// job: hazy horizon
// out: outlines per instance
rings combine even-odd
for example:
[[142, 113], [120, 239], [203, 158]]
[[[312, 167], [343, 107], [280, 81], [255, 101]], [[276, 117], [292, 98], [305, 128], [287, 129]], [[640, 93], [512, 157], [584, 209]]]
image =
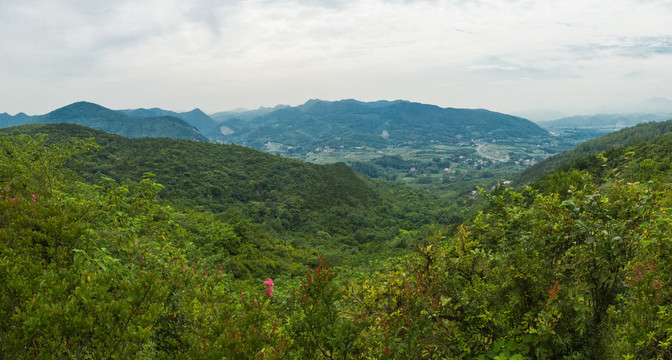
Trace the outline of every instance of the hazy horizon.
[[295, 106], [314, 98], [333, 101], [349, 98], [366, 101], [399, 99], [456, 108], [481, 108], [515, 115], [545, 108], [568, 116], [637, 106], [653, 98], [672, 98], [672, 46], [671, 3], [660, 0], [569, 1], [465, 0], [233, 0], [221, 4], [213, 0], [181, 1], [126, 0], [117, 2], [61, 0], [47, 2], [32, 0], [17, 2], [0, 0], [0, 29], [4, 35], [0, 42], [0, 112], [40, 115], [77, 101], [90, 101], [112, 109], [147, 108], [158, 107], [178, 111], [199, 108], [208, 113], [243, 108], [271, 107], [281, 104]]
[[[485, 109], [525, 118], [534, 122], [541, 123], [549, 121], [577, 116], [586, 116], [610, 114], [642, 114], [661, 115], [663, 114], [672, 116], [672, 100], [664, 98], [652, 98], [647, 101], [636, 104], [615, 104], [608, 106], [596, 107], [583, 112], [571, 113], [563, 113], [553, 109], [531, 109], [519, 111], [508, 112], [485, 108]], [[187, 109], [161, 108], [159, 109], [177, 112], [188, 112], [198, 109], [208, 115], [212, 115], [222, 112], [242, 112], [286, 106], [299, 106], [311, 100], [336, 101], [347, 100], [354, 100], [361, 101], [358, 99], [347, 98], [347, 99], [330, 100], [320, 99], [309, 99], [301, 103], [295, 105], [285, 104], [277, 104], [270, 106], [260, 106], [256, 108], [249, 108], [239, 107], [232, 109], [228, 109], [213, 111], [207, 111], [198, 107]], [[62, 105], [43, 113], [29, 113], [24, 111], [20, 111], [15, 113], [9, 113], [0, 109], [0, 114], [7, 113], [11, 116], [18, 115], [18, 113], [24, 113], [29, 116], [40, 116], [63, 107], [71, 105], [77, 102], [92, 102], [85, 100], [78, 100], [72, 103]], [[112, 108], [101, 103], [95, 104], [114, 110], [130, 110], [159, 108], [154, 106], [143, 106], [135, 108]], [[405, 99], [377, 99], [384, 101], [410, 101]], [[460, 108], [452, 106], [441, 106], [445, 108]], [[437, 105], [435, 104], [424, 103], [430, 105]]]

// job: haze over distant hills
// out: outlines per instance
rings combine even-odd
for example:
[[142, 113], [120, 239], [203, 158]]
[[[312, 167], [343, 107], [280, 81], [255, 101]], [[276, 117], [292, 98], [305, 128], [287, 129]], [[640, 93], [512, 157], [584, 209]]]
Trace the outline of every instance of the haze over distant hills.
[[572, 128], [593, 128], [605, 130], [605, 132], [618, 130], [625, 127], [632, 126], [642, 123], [649, 122], [658, 122], [672, 119], [672, 113], [663, 114], [643, 113], [631, 113], [629, 114], [601, 114], [566, 117], [552, 121], [540, 122], [538, 124], [547, 129]]
[[250, 120], [259, 116], [264, 115], [277, 110], [290, 107], [289, 105], [278, 105], [272, 108], [268, 107], [261, 107], [255, 110], [250, 110], [241, 108], [228, 111], [218, 112], [210, 115], [211, 118], [220, 123], [231, 119]]
[[664, 97], [654, 97], [643, 101], [637, 102], [622, 102], [600, 106], [599, 106], [588, 112], [586, 112], [587, 114], [610, 113], [621, 113], [625, 114], [630, 113], [641, 113], [664, 114], [668, 114], [672, 113], [672, 100]]
[[595, 126], [616, 125], [620, 123], [627, 125], [634, 125], [641, 122], [650, 121], [662, 121], [672, 118], [672, 100], [662, 97], [655, 97], [644, 101], [628, 103], [629, 102], [602, 105], [598, 106], [578, 112], [573, 112], [569, 114], [553, 109], [535, 109], [513, 112], [512, 114], [526, 118], [545, 127], [564, 127], [564, 120], [571, 124], [575, 119], [583, 127], [591, 127], [594, 121], [596, 122]]

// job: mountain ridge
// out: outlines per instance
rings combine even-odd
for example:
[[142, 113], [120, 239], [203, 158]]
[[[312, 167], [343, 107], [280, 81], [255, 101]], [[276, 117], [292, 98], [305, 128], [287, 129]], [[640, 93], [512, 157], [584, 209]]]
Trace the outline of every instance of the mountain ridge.
[[551, 136], [547, 131], [527, 119], [482, 109], [468, 109], [444, 108], [434, 105], [417, 103], [404, 100], [365, 102], [349, 99], [337, 101], [328, 101], [312, 99], [301, 105], [277, 109], [247, 121], [231, 118], [219, 124], [234, 130], [227, 133], [214, 134], [219, 141], [242, 143], [260, 149], [266, 142], [277, 142], [292, 146], [301, 146], [325, 143], [329, 145], [339, 145], [348, 141], [354, 143], [368, 141], [375, 143], [403, 143], [431, 139], [454, 142], [479, 138], [491, 138], [498, 139], [513, 137]]
[[118, 110], [121, 112], [131, 115], [142, 117], [148, 117], [171, 116], [181, 119], [198, 129], [203, 134], [207, 133], [214, 129], [217, 125], [217, 122], [208, 115], [198, 108], [192, 110], [187, 112], [178, 112], [156, 108], [139, 108], [137, 109], [132, 109]]
[[29, 123], [41, 124], [46, 123], [71, 123], [130, 137], [166, 137], [202, 141], [208, 141], [196, 128], [181, 119], [171, 116], [149, 117], [139, 117], [106, 108], [100, 105], [84, 101], [79, 101], [52, 111], [44, 115], [31, 119]]
[[0, 113], [0, 127], [7, 127], [21, 125], [25, 124], [29, 122], [37, 116], [32, 116], [28, 115], [23, 112], [20, 112], [14, 115], [13, 116], [5, 112], [6, 113]]

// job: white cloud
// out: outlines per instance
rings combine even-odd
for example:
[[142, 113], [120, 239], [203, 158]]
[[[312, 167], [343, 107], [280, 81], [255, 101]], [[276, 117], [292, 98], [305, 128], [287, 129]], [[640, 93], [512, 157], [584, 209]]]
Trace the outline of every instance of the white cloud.
[[483, 107], [504, 111], [536, 106], [580, 107], [607, 97], [672, 96], [669, 71], [663, 66], [672, 54], [670, 15], [672, 8], [666, 1], [584, 1], [500, 0], [484, 1], [428, 0], [244, 0], [230, 1], [202, 0], [186, 2], [174, 0], [74, 1], [0, 1], [0, 83], [0, 111], [45, 112], [71, 101], [101, 99], [103, 105], [114, 107], [153, 106], [188, 109], [196, 106], [214, 111], [241, 106], [250, 107], [280, 103], [298, 104], [310, 98], [357, 98], [365, 100], [403, 98], [446, 106]]

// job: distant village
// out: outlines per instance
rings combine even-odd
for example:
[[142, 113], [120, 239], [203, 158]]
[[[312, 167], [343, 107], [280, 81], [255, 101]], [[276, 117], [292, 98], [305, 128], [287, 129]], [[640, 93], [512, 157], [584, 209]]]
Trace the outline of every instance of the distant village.
[[[410, 141], [399, 147], [392, 147], [385, 149], [376, 148], [365, 145], [354, 146], [338, 145], [325, 145], [312, 147], [296, 146], [288, 146], [277, 143], [267, 143], [265, 148], [282, 155], [299, 158], [312, 162], [323, 163], [337, 161], [370, 161], [378, 157], [386, 155], [399, 155], [410, 162], [414, 161], [419, 165], [406, 167], [405, 177], [417, 178], [421, 175], [435, 177], [434, 181], [443, 182], [448, 179], [453, 179], [462, 171], [484, 170], [497, 165], [503, 165], [527, 167], [531, 166], [542, 160], [544, 156], [526, 155], [521, 155], [522, 152], [511, 152], [503, 150], [494, 150], [493, 146], [499, 145], [494, 138], [487, 141], [473, 140], [447, 144], [437, 140], [431, 140], [423, 146], [418, 141]], [[550, 144], [526, 144], [526, 148], [545, 146]], [[464, 149], [463, 154], [459, 156], [460, 148]], [[398, 151], [408, 148], [408, 152]], [[403, 169], [395, 168], [402, 173]], [[498, 148], [507, 148], [500, 145]]]

